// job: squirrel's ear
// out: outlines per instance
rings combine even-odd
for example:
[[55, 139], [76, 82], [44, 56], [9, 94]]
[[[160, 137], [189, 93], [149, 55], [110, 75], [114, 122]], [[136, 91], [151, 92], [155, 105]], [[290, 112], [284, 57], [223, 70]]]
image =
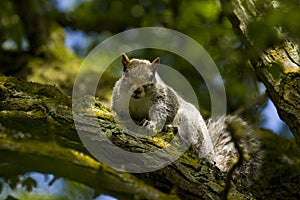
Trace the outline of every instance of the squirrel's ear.
[[156, 71], [160, 63], [160, 59], [158, 56], [157, 58], [153, 60], [151, 64], [153, 71]]
[[125, 72], [130, 61], [126, 54], [124, 53], [122, 53], [122, 57], [123, 71]]

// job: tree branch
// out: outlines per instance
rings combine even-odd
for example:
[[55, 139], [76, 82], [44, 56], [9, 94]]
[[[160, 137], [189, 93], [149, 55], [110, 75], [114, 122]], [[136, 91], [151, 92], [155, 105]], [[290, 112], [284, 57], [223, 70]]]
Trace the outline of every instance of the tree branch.
[[[225, 180], [225, 175], [212, 165], [204, 161], [200, 162], [194, 155], [187, 152], [178, 160], [168, 166], [153, 172], [131, 175], [124, 172], [118, 172], [97, 161], [84, 147], [76, 131], [71, 110], [71, 99], [65, 96], [56, 88], [52, 86], [26, 82], [10, 77], [0, 76], [0, 162], [5, 164], [0, 166], [0, 177], [10, 178], [31, 171], [35, 171], [53, 174], [58, 177], [63, 177], [83, 183], [94, 188], [100, 193], [103, 189], [103, 182], [109, 182], [106, 189], [111, 189], [112, 195], [120, 194], [125, 195], [135, 195], [143, 199], [168, 199], [172, 198], [189, 199], [218, 199]], [[75, 120], [80, 119], [81, 124], [78, 128], [84, 131], [87, 137], [96, 138], [101, 134], [108, 138], [117, 146], [132, 152], [142, 152], [150, 150], [156, 151], [162, 148], [162, 140], [157, 141], [146, 138], [138, 138], [128, 135], [119, 128], [114, 119], [110, 110], [106, 108], [96, 99], [88, 96], [74, 101], [78, 109], [86, 109], [85, 104], [93, 100], [88, 110], [84, 111], [85, 115], [75, 116]], [[97, 117], [97, 121], [102, 127], [101, 133], [93, 125], [90, 118], [95, 113]], [[242, 194], [234, 186], [229, 195], [240, 197], [248, 196], [246, 193]], [[105, 146], [105, 141], [95, 139], [96, 145]], [[140, 182], [136, 177], [144, 181], [149, 185]], [[120, 188], [112, 187], [116, 184], [120, 184]]]

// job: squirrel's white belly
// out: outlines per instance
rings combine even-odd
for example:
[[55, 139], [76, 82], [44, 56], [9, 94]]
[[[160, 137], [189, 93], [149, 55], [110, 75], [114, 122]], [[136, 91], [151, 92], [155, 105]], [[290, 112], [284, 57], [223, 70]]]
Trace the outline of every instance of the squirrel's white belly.
[[145, 98], [134, 99], [136, 98], [130, 98], [129, 105], [129, 110], [131, 117], [133, 117], [134, 120], [142, 121], [144, 119], [149, 119], [149, 111], [152, 105], [152, 100], [149, 98], [143, 97]]

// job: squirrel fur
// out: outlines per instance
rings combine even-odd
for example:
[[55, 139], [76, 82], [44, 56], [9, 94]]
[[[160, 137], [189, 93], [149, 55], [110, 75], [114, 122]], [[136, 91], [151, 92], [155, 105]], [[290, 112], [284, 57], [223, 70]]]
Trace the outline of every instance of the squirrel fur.
[[[169, 125], [177, 127], [180, 138], [190, 142], [193, 148], [197, 153], [199, 158], [204, 158], [215, 165], [222, 171], [227, 172], [234, 160], [238, 157], [238, 153], [233, 144], [230, 132], [227, 129], [229, 123], [239, 123], [240, 127], [246, 132], [243, 137], [239, 142], [245, 152], [250, 158], [243, 165], [239, 171], [246, 175], [258, 169], [260, 156], [259, 149], [259, 142], [255, 140], [253, 131], [242, 119], [236, 116], [224, 116], [214, 119], [209, 119], [206, 123], [198, 109], [192, 104], [186, 101], [172, 88], [162, 81], [157, 72], [159, 64], [159, 57], [152, 62], [147, 60], [135, 59], [130, 59], [124, 54], [122, 54], [123, 73], [121, 78], [116, 83], [113, 90], [112, 105], [112, 109], [117, 113], [117, 118], [125, 120], [127, 116], [124, 113], [125, 110], [129, 110], [130, 117], [138, 124], [150, 131], [161, 130], [164, 126]], [[126, 102], [127, 97], [130, 102]]]

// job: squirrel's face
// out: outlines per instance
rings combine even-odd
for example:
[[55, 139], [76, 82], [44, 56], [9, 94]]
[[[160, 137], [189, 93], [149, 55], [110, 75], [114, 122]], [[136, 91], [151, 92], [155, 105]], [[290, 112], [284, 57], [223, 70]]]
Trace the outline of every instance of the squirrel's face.
[[122, 78], [122, 82], [126, 88], [128, 88], [131, 93], [136, 97], [141, 97], [139, 96], [144, 95], [145, 90], [148, 86], [146, 85], [152, 84], [156, 82], [155, 76], [157, 68], [159, 64], [159, 58], [155, 59], [151, 64], [148, 60], [133, 59], [129, 60], [127, 56], [124, 54], [122, 55], [123, 73]]
[[140, 87], [139, 87], [135, 90], [134, 91], [132, 95], [131, 94], [132, 98], [136, 99], [140, 99], [144, 97], [151, 96], [153, 93], [153, 89], [155, 88], [155, 84], [153, 83], [149, 83], [151, 84], [146, 84]]

